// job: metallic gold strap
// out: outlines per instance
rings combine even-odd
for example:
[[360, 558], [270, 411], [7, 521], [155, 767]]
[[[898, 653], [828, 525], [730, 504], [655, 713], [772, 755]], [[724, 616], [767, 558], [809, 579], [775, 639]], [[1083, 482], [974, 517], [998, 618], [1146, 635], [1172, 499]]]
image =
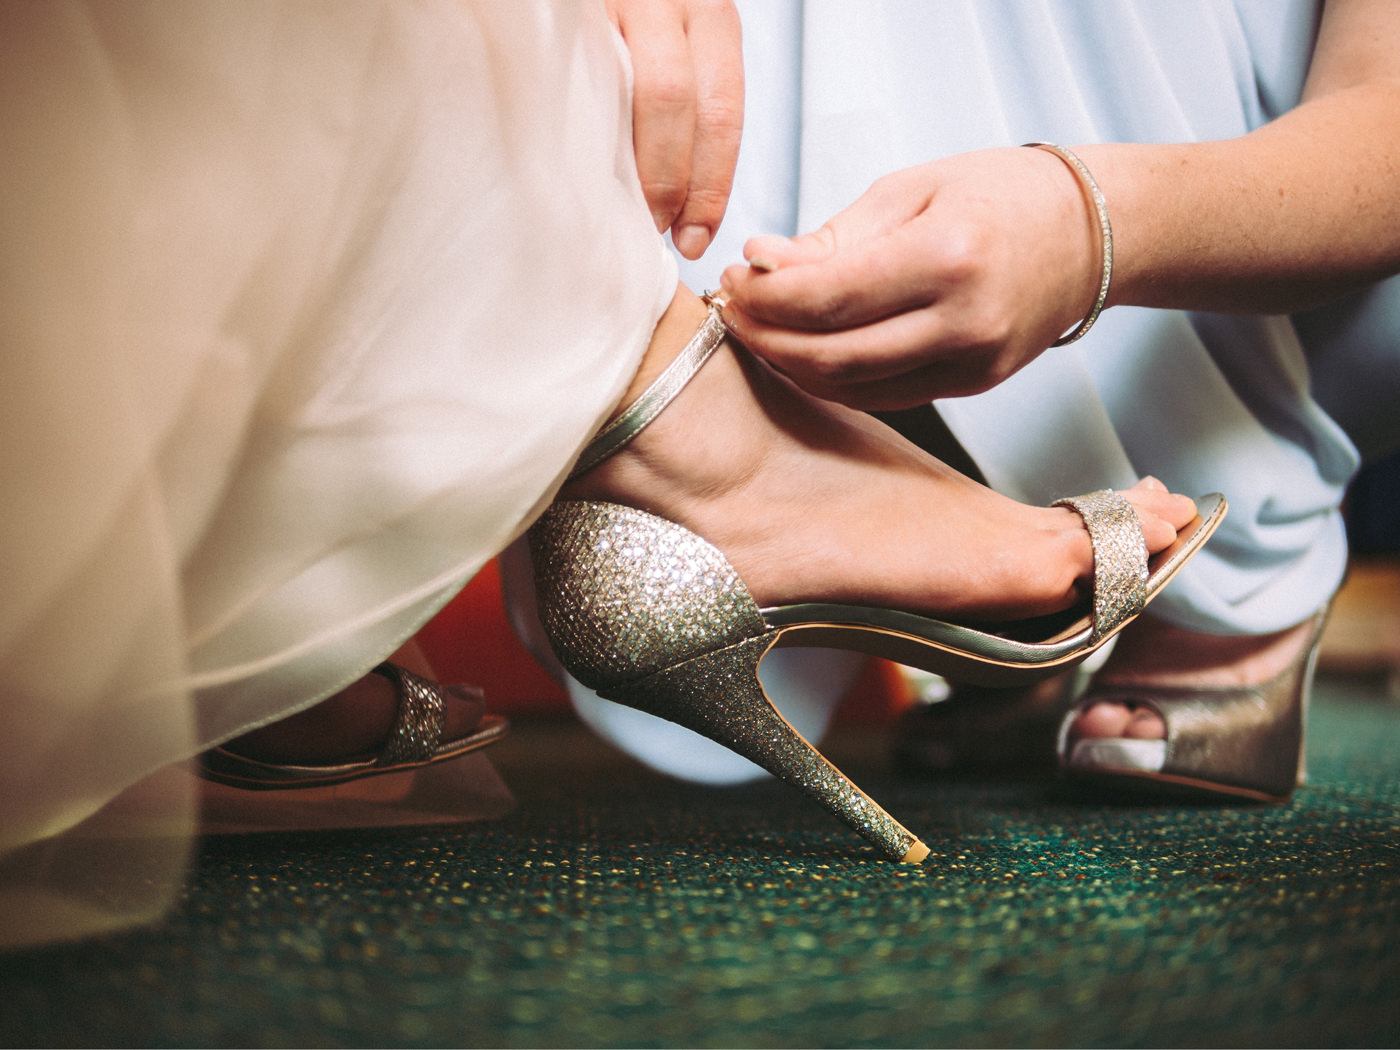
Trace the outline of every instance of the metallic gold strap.
[[620, 415], [598, 433], [584, 450], [570, 474], [570, 479], [587, 471], [617, 452], [641, 433], [685, 387], [718, 347], [727, 333], [720, 314], [724, 301], [708, 293], [703, 297], [711, 309], [705, 321], [683, 350], [650, 386]]
[[438, 685], [393, 664], [385, 663], [373, 669], [396, 685], [398, 702], [394, 723], [376, 765], [387, 766], [416, 761], [424, 761], [432, 757], [442, 740], [445, 718], [445, 699]]
[[1076, 341], [1088, 332], [1100, 315], [1107, 300], [1112, 274], [1114, 258], [1114, 242], [1106, 201], [1095, 179], [1078, 156], [1066, 148], [1049, 142], [1030, 142], [1022, 145], [1051, 152], [1068, 165], [1091, 198], [1099, 230], [1101, 251], [1101, 277], [1097, 297], [1090, 310], [1076, 327], [1052, 343], [1051, 347], [1060, 347]]
[[1115, 491], [1102, 490], [1087, 495], [1056, 500], [1052, 506], [1068, 506], [1081, 516], [1089, 533], [1094, 556], [1093, 607], [1093, 633], [1095, 640], [1112, 631], [1143, 608], [1148, 574], [1148, 557], [1139, 519], [1132, 505]]

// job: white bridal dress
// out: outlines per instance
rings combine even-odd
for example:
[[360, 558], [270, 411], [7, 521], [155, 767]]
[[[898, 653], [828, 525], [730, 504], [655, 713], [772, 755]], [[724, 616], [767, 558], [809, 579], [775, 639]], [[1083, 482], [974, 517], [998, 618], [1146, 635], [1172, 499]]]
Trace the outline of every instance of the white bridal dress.
[[[653, 227], [632, 168], [626, 58], [599, 5], [564, 0], [246, 3], [190, 0], [112, 4], [0, 2], [0, 570], [0, 945], [75, 936], [155, 916], [177, 890], [193, 820], [188, 776], [152, 794], [150, 775], [211, 744], [315, 702], [357, 678], [404, 641], [547, 502], [576, 453], [621, 395], [675, 286], [675, 269]], [[156, 798], [126, 817], [118, 796], [134, 785]]]

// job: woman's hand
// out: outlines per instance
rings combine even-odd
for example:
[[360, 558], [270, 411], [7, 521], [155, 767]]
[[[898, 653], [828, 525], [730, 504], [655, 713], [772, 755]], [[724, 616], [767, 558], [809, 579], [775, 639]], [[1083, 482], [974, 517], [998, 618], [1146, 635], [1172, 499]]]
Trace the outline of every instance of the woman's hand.
[[737, 160], [743, 116], [743, 76], [740, 25], [732, 0], [607, 0], [608, 15], [623, 37], [631, 56], [634, 76], [633, 141], [643, 191], [659, 231], [670, 229], [677, 249], [689, 259], [699, 258], [711, 241], [726, 210]]
[[[750, 267], [730, 267], [722, 282], [731, 304], [725, 315], [745, 344], [811, 393], [861, 408], [894, 408], [989, 389], [1028, 363], [1082, 318], [1097, 296], [1099, 265], [1096, 220], [1072, 172], [1047, 151], [1016, 147], [965, 154], [889, 175], [815, 234], [794, 239], [759, 237], [745, 245]], [[1293, 313], [1400, 272], [1400, 199], [1394, 189], [1400, 154], [1400, 5], [1392, 0], [1328, 0], [1300, 106], [1239, 138], [1184, 144], [1104, 144], [1074, 148], [1104, 191], [1113, 224], [1116, 260], [1107, 303], [1214, 312]]]
[[862, 409], [893, 409], [989, 389], [1028, 363], [1083, 317], [1098, 294], [1100, 256], [1096, 221], [1075, 175], [1059, 158], [1041, 149], [1009, 148], [965, 154], [902, 171], [878, 180], [860, 199], [813, 234], [795, 238], [757, 237], [744, 247], [750, 265], [729, 267], [721, 283], [730, 303], [724, 315], [747, 346], [812, 394]]

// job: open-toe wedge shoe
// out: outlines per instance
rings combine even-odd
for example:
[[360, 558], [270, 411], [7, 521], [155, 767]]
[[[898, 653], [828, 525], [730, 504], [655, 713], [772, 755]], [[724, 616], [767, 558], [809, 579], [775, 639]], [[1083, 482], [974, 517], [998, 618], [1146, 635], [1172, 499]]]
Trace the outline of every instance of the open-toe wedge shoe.
[[[393, 724], [378, 753], [355, 756], [333, 764], [305, 765], [267, 762], [243, 756], [223, 745], [199, 754], [195, 770], [205, 779], [244, 789], [261, 790], [324, 787], [373, 776], [404, 771], [456, 758], [498, 741], [509, 731], [505, 718], [484, 714], [468, 735], [444, 741], [445, 706], [449, 701], [449, 689], [395, 665], [384, 662], [373, 670], [396, 686], [397, 706]], [[450, 702], [482, 702], [452, 691]]]
[[[1068, 780], [1120, 790], [1193, 799], [1239, 799], [1267, 802], [1285, 802], [1305, 777], [1305, 720], [1321, 636], [1328, 610], [1314, 617], [1311, 637], [1292, 664], [1267, 682], [1250, 686], [1175, 687], [1135, 685], [1092, 686], [1062, 721], [1057, 748], [1061, 769]], [[1072, 727], [1081, 713], [1100, 701], [1153, 709], [1165, 722], [1166, 739], [1073, 738]]]
[[[556, 501], [531, 528], [529, 538], [541, 621], [561, 662], [574, 677], [603, 696], [697, 731], [802, 789], [895, 860], [919, 862], [928, 848], [856, 787], [781, 717], [758, 682], [757, 668], [765, 653], [781, 645], [857, 650], [956, 678], [990, 685], [1016, 684], [1066, 669], [1089, 655], [1132, 619], [1202, 545], [1224, 515], [1223, 498], [1206, 497], [1199, 517], [1148, 565], [1135, 511], [1111, 492], [1064, 501], [1084, 516], [1097, 556], [1093, 610], [985, 629], [957, 625], [897, 610], [815, 602], [761, 609], [723, 554], [709, 542], [676, 523], [634, 508], [596, 501]], [[711, 313], [691, 343], [653, 385], [585, 450], [573, 475], [593, 467], [635, 437], [686, 384], [727, 334], [713, 302]]]

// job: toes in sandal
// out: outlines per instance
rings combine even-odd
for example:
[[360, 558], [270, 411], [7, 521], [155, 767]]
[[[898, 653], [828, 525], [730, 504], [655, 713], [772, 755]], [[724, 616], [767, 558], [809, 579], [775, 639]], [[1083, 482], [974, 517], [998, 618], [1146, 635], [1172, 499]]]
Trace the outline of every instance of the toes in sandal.
[[465, 736], [443, 741], [446, 703], [450, 694], [455, 702], [482, 702], [462, 696], [394, 664], [384, 663], [373, 670], [396, 686], [397, 704], [394, 722], [379, 753], [357, 756], [336, 764], [306, 765], [267, 762], [243, 756], [221, 745], [199, 754], [196, 767], [200, 777], [230, 786], [254, 790], [302, 788], [329, 786], [372, 776], [403, 771], [452, 759], [496, 742], [506, 734], [509, 724], [500, 716], [482, 714], [479, 723]]
[[[784, 720], [764, 692], [756, 672], [764, 653], [779, 645], [857, 650], [979, 685], [1014, 685], [1042, 678], [1081, 662], [1137, 615], [1204, 543], [1226, 512], [1224, 498], [1213, 496], [1197, 501], [1202, 513], [1181, 533], [1173, 546], [1148, 561], [1135, 511], [1121, 496], [1108, 492], [1062, 501], [1084, 517], [1096, 555], [1092, 613], [1050, 617], [984, 630], [890, 609], [819, 603], [760, 608], [723, 554], [703, 538], [678, 524], [634, 508], [594, 501], [556, 501], [531, 528], [529, 536], [541, 621], [564, 668], [599, 695], [693, 729], [800, 788], [893, 859], [917, 864], [929, 848], [855, 786]], [[575, 477], [630, 442], [674, 398], [723, 340], [725, 331], [713, 301], [710, 315], [694, 339], [653, 385], [583, 451]]]
[[[1251, 686], [1154, 687], [1145, 685], [1092, 687], [1062, 721], [1057, 751], [1063, 775], [1076, 782], [1134, 792], [1200, 799], [1242, 799], [1267, 802], [1285, 802], [1304, 778], [1305, 718], [1321, 636], [1328, 609], [1315, 616], [1311, 636], [1291, 665], [1267, 682]], [[1120, 703], [1131, 708], [1145, 707], [1159, 714], [1166, 725], [1166, 739], [1073, 738], [1072, 727], [1081, 713], [1100, 702]]]

